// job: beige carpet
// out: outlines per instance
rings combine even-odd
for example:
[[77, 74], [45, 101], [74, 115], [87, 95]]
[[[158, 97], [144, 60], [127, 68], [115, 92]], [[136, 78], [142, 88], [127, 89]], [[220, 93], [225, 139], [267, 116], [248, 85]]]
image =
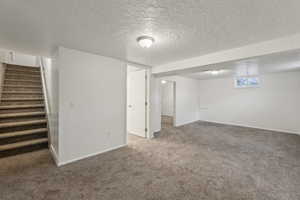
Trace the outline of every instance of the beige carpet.
[[147, 140], [136, 137], [131, 137], [129, 146], [58, 168], [54, 164], [48, 152], [45, 150], [3, 159], [0, 160], [0, 200], [10, 200], [78, 200], [82, 199], [95, 200], [162, 200], [166, 199], [175, 200], [249, 200], [300, 200], [300, 136], [267, 131], [200, 122], [177, 128], [164, 128], [158, 138]]

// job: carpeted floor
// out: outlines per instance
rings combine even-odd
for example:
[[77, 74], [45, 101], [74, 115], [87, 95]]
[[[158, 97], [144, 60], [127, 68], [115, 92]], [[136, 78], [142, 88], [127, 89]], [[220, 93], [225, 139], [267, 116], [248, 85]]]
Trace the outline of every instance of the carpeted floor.
[[0, 160], [0, 199], [27, 200], [78, 200], [82, 199], [93, 200], [162, 200], [166, 199], [175, 200], [246, 200], [250, 199], [265, 200], [300, 200], [300, 136], [253, 129], [201, 122], [197, 122], [177, 128], [164, 127], [158, 137], [152, 140], [148, 140], [131, 136], [129, 146], [58, 168], [54, 164], [48, 152], [43, 151], [7, 158]]

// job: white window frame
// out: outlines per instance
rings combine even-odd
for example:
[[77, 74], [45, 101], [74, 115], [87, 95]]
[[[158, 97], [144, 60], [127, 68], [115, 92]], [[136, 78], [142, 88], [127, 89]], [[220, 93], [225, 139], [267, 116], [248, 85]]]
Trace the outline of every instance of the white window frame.
[[[261, 82], [260, 81], [260, 77], [258, 76], [238, 76], [234, 78], [234, 82], [235, 88], [256, 88], [260, 87]], [[241, 79], [242, 78], [248, 79], [253, 78], [257, 78], [257, 85], [252, 85], [248, 84], [244, 85], [238, 85], [237, 82], [238, 84], [238, 79]]]

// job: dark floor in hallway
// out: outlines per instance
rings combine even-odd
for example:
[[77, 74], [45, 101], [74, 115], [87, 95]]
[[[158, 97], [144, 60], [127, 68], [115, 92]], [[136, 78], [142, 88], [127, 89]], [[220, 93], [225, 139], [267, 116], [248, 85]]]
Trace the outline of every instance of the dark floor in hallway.
[[169, 116], [162, 115], [161, 118], [161, 124], [162, 122], [161, 127], [164, 128], [169, 128], [173, 127], [174, 119], [173, 117]]
[[54, 164], [48, 152], [44, 150], [32, 153], [6, 158], [0, 160], [0, 200], [27, 200], [31, 199], [44, 200], [60, 199], [67, 200], [77, 200], [81, 199], [96, 200], [162, 200], [166, 199], [175, 200], [198, 200], [202, 199], [216, 200], [246, 200], [250, 199], [265, 200], [295, 200], [300, 199], [300, 136], [261, 130], [202, 122], [198, 122], [176, 128], [163, 128], [159, 137], [152, 140], [148, 140], [136, 137], [130, 137], [130, 144], [126, 147], [58, 168]]

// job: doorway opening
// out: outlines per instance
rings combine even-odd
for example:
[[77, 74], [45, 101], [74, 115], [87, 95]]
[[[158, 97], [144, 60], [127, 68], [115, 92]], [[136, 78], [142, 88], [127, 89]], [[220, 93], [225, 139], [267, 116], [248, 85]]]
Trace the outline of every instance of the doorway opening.
[[148, 109], [148, 88], [147, 75], [148, 71], [146, 69], [128, 65], [127, 68], [127, 136], [131, 135], [138, 136], [144, 138], [148, 138], [148, 115], [147, 117]]
[[161, 81], [161, 126], [162, 128], [166, 128], [175, 126], [175, 90], [176, 85], [174, 81], [162, 80]]

